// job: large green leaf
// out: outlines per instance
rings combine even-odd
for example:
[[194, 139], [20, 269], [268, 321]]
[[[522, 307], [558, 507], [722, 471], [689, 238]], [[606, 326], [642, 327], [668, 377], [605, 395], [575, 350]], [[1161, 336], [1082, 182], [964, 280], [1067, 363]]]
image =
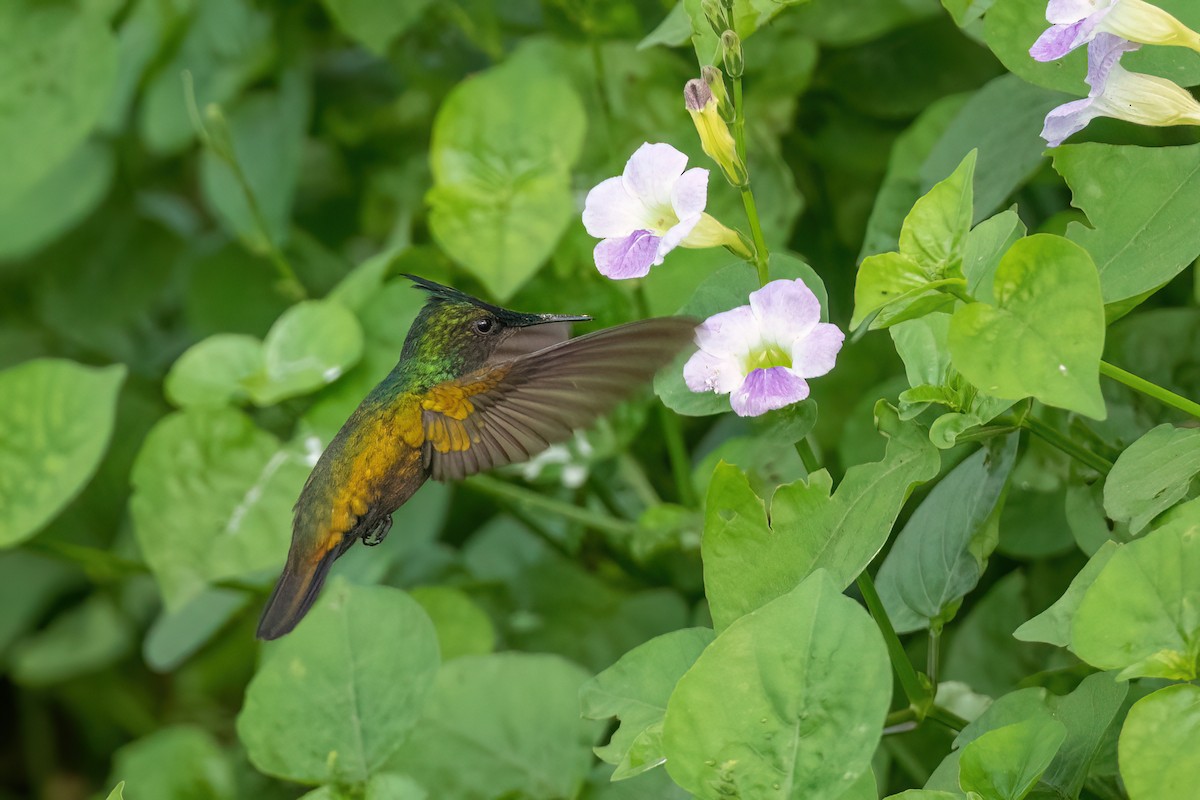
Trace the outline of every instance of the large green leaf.
[[0, 75], [4, 76], [0, 89], [0, 176], [0, 209], [10, 204], [37, 184], [76, 150], [99, 121], [113, 86], [117, 63], [117, 45], [103, 17], [90, 10], [76, 10], [67, 5], [15, 0], [0, 5]]
[[212, 735], [199, 727], [180, 725], [160, 729], [119, 749], [113, 757], [111, 782], [120, 779], [130, 800], [145, 798], [207, 798], [211, 800], [233, 800], [237, 796], [231, 766]]
[[1070, 647], [1072, 624], [1085, 593], [1121, 545], [1109, 541], [1104, 543], [1077, 574], [1064, 594], [1052, 605], [1044, 611], [1021, 625], [1013, 634], [1022, 641], [1043, 642], [1063, 647]]
[[1122, 669], [1122, 678], [1155, 677], [1192, 681], [1200, 672], [1200, 536], [1200, 509], [1194, 501], [1176, 518], [1138, 540], [1129, 543], [1116, 550], [1084, 594], [1071, 627], [1071, 649], [1083, 660], [1102, 669]]
[[501, 796], [572, 797], [577, 793], [593, 763], [591, 748], [600, 732], [598, 724], [579, 718], [578, 690], [589, 676], [578, 667], [554, 655], [511, 652], [484, 656], [466, 656], [447, 663], [439, 671], [432, 696], [416, 729], [392, 762], [393, 768], [413, 776], [425, 786], [437, 787], [437, 798], [447, 800], [488, 800]]
[[910, 423], [900, 423], [893, 408], [882, 401], [875, 407], [879, 428], [889, 439], [884, 460], [851, 467], [832, 496], [832, 479], [825, 469], [812, 474], [807, 482], [798, 481], [779, 488], [771, 500], [769, 517], [765, 501], [754, 493], [742, 471], [728, 465], [718, 465], [707, 495], [705, 529], [702, 545], [706, 593], [717, 630], [790, 590], [814, 570], [823, 567], [841, 588], [852, 582], [883, 546], [911, 488], [937, 475], [940, 458], [922, 429]]
[[392, 773], [377, 773], [365, 785], [349, 787], [330, 785], [323, 786], [302, 796], [301, 800], [426, 800], [430, 796], [426, 790], [410, 778]]
[[434, 624], [443, 662], [465, 655], [482, 655], [492, 652], [495, 646], [496, 634], [493, 624], [485, 612], [464, 592], [449, 586], [421, 586], [413, 589], [410, 594], [425, 611]]
[[467, 79], [450, 92], [436, 116], [430, 153], [434, 184], [429, 193], [431, 230], [440, 247], [469, 271], [499, 300], [508, 300], [546, 260], [576, 212], [571, 190], [570, 169], [580, 155], [586, 124], [584, 106], [570, 83], [539, 58], [521, 57]]
[[264, 773], [303, 783], [336, 782], [363, 782], [380, 772], [413, 728], [432, 689], [439, 661], [437, 639], [433, 625], [418, 604], [398, 589], [336, 582], [326, 588], [317, 604], [292, 634], [269, 646], [259, 669], [248, 686], [244, 705], [237, 719], [238, 734], [253, 764]]
[[1193, 480], [1200, 471], [1200, 430], [1174, 427], [1168, 423], [1152, 429], [1122, 452], [1105, 481], [1104, 508], [1112, 520], [1129, 522], [1130, 534], [1137, 534], [1157, 516], [1187, 495]]
[[1164, 688], [1139, 700], [1130, 710], [1121, 733], [1119, 743], [1120, 772], [1131, 800], [1158, 800], [1191, 796], [1200, 781], [1200, 687], [1188, 683]]
[[385, 0], [322, 0], [325, 6], [339, 27], [352, 38], [362, 43], [377, 54], [383, 55], [392, 41], [418, 20], [432, 0], [404, 0], [398, 3]]
[[101, 595], [93, 595], [77, 606], [61, 613], [45, 628], [15, 645], [9, 657], [9, 667], [14, 681], [25, 686], [47, 686], [98, 671], [115, 663], [129, 654], [134, 641], [134, 631], [130, 620], [107, 598]]
[[840, 584], [820, 570], [792, 590], [734, 622], [707, 647], [671, 694], [665, 719], [663, 740], [667, 770], [675, 781], [702, 800], [721, 800], [729, 796], [778, 800], [834, 800], [843, 796], [869, 767], [891, 696], [891, 676], [883, 640], [872, 620], [858, 604], [841, 594]]
[[1105, 322], [1096, 267], [1085, 250], [1061, 237], [1039, 234], [1016, 241], [996, 268], [994, 288], [996, 304], [971, 303], [956, 310], [951, 321], [949, 344], [954, 366], [981, 391], [998, 398], [1014, 400], [1032, 396], [1048, 404], [1076, 411], [1101, 420], [1107, 415], [1099, 384], [1099, 361], [1103, 349]]
[[316, 300], [302, 302], [288, 309], [273, 325], [263, 341], [262, 368], [242, 382], [256, 405], [271, 405], [289, 397], [308, 393], [336, 380], [361, 358], [363, 347], [362, 327], [351, 311], [335, 301]]
[[944, 624], [956, 612], [960, 601], [977, 584], [998, 538], [999, 510], [1009, 474], [1015, 461], [1018, 436], [992, 439], [993, 445], [981, 449], [961, 463], [937, 484], [905, 524], [880, 568], [876, 578], [877, 587], [894, 627], [901, 633]]
[[114, 427], [118, 393], [125, 376], [125, 367], [89, 368], [67, 361], [46, 359], [26, 362], [0, 373], [0, 454], [0, 505], [5, 511], [0, 517], [0, 546], [11, 546], [34, 535], [81, 491], [97, 468], [107, 447]]
[[169, 610], [177, 610], [212, 582], [281, 566], [290, 539], [292, 508], [311, 467], [302, 451], [282, 448], [278, 438], [256, 427], [249, 418], [235, 410], [227, 409], [191, 409], [163, 418], [150, 433], [133, 467], [131, 511], [135, 531], [143, 553], [156, 578]]
[[164, 383], [164, 391], [170, 401], [179, 407], [200, 406], [224, 406], [244, 401], [248, 396], [244, 382], [260, 371], [263, 363], [262, 342], [255, 337], [242, 334], [227, 333], [214, 335], [200, 341], [187, 350], [172, 364]]
[[706, 628], [688, 628], [661, 635], [628, 652], [615, 664], [581, 687], [580, 701], [584, 718], [602, 720], [615, 716], [620, 722], [609, 743], [596, 749], [597, 756], [616, 767], [611, 780], [631, 778], [663, 763], [662, 730], [668, 700], [678, 681], [715, 637], [714, 631]]
[[[1067, 236], [1087, 249], [1098, 268], [1105, 304], [1140, 296], [1165, 284], [1200, 256], [1200, 230], [1190, 223], [1200, 198], [1200, 145], [1149, 148], [1088, 143], [1055, 149], [1054, 166], [1072, 189], [1073, 203], [1087, 215], [1090, 227], [1074, 221], [1068, 226]], [[1143, 48], [1143, 50], [1171, 50], [1177, 48]]]
[[[679, 310], [679, 314], [700, 319], [747, 304], [749, 295], [760, 287], [752, 266], [741, 261], [721, 268], [713, 273], [698, 286], [689, 301]], [[680, 414], [688, 416], [704, 416], [728, 411], [730, 407], [728, 395], [692, 392], [683, 382], [682, 367], [694, 352], [694, 348], [686, 348], [671, 364], [659, 371], [654, 382], [654, 390], [665, 405]], [[823, 318], [827, 317], [828, 301], [824, 284], [812, 268], [791, 253], [781, 252], [771, 256], [770, 275], [771, 280], [800, 279], [816, 295], [821, 304]]]
[[1048, 716], [1041, 716], [987, 732], [964, 747], [960, 759], [960, 785], [966, 792], [974, 792], [990, 800], [1022, 800], [1030, 791], [1054, 758], [1067, 735], [1065, 725]]

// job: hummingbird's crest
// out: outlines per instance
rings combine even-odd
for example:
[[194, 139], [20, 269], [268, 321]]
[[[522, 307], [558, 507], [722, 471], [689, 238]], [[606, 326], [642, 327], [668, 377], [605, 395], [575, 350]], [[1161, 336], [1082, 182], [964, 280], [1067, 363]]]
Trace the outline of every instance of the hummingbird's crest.
[[432, 299], [453, 303], [463, 303], [470, 304], [497, 315], [510, 315], [516, 313], [493, 305], [459, 290], [413, 274], [401, 273], [401, 277], [406, 278], [413, 282], [414, 286], [426, 292]]

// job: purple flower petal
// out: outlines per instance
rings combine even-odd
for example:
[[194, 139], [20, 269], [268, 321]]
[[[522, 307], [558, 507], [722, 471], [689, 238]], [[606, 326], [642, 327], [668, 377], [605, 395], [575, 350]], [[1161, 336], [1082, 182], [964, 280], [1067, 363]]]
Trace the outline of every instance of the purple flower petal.
[[688, 359], [683, 368], [683, 375], [686, 386], [693, 392], [702, 393], [728, 394], [740, 386], [744, 380], [740, 363], [737, 359], [717, 357], [700, 349]]
[[692, 168], [683, 173], [675, 184], [672, 190], [671, 204], [676, 215], [680, 220], [699, 215], [706, 208], [709, 171], [702, 168]]
[[644, 143], [628, 160], [622, 178], [626, 191], [651, 210], [667, 209], [671, 207], [672, 190], [687, 165], [687, 156], [668, 144], [656, 143]]
[[650, 267], [654, 264], [659, 244], [659, 238], [645, 230], [636, 230], [624, 238], [608, 238], [597, 244], [594, 250], [594, 259], [598, 270], [607, 277], [618, 280], [643, 277], [649, 273]]
[[745, 359], [753, 348], [759, 346], [761, 339], [757, 320], [749, 306], [741, 306], [731, 310], [715, 314], [706, 319], [695, 329], [695, 343], [703, 350], [716, 357], [723, 358]]
[[1088, 45], [1088, 72], [1086, 80], [1091, 88], [1089, 95], [1095, 97], [1103, 92], [1110, 74], [1118, 65], [1123, 54], [1139, 49], [1140, 45], [1126, 40], [1113, 34], [1099, 33]]
[[1037, 61], [1046, 62], [1056, 60], [1065, 56], [1082, 43], [1078, 41], [1080, 28], [1085, 23], [1081, 21], [1072, 24], [1060, 25], [1053, 25], [1041, 34], [1029, 51], [1030, 55]]
[[814, 294], [801, 280], [774, 280], [749, 295], [749, 302], [766, 340], [790, 343], [795, 339], [807, 335], [820, 320], [820, 302]]
[[758, 416], [771, 410], [778, 409], [805, 399], [810, 394], [807, 382], [785, 367], [773, 367], [765, 369], [755, 369], [748, 374], [740, 387], [731, 393], [731, 405], [735, 413], [740, 416]]
[[1068, 24], [1075, 23], [1099, 11], [1107, 10], [1114, 0], [1049, 0], [1047, 5], [1046, 20], [1053, 24]]
[[1081, 130], [1093, 119], [1098, 115], [1092, 107], [1095, 99], [1090, 97], [1065, 103], [1053, 109], [1046, 115], [1041, 135], [1049, 147], [1057, 147], [1068, 137]]
[[791, 369], [797, 375], [804, 378], [812, 378], [827, 374], [832, 370], [844, 341], [845, 335], [835, 324], [820, 323], [806, 336], [796, 340], [791, 351], [792, 365]]
[[633, 231], [647, 227], [649, 214], [640, 202], [628, 195], [621, 177], [614, 177], [601, 182], [588, 193], [582, 218], [583, 223], [589, 235], [599, 238], [622, 238], [627, 236]]

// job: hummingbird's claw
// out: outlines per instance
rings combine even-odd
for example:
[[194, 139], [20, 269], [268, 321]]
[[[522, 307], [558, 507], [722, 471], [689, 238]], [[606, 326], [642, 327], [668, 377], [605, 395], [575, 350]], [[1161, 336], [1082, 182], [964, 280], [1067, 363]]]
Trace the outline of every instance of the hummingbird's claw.
[[389, 515], [384, 517], [377, 522], [368, 530], [363, 533], [361, 537], [363, 544], [367, 546], [376, 546], [383, 542], [391, 528], [392, 524], [392, 517]]

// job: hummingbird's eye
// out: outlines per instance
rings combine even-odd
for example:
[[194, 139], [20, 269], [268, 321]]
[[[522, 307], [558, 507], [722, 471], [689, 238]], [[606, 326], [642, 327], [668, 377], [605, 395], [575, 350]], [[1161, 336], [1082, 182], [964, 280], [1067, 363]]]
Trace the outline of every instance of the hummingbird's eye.
[[495, 328], [495, 322], [490, 318], [484, 317], [474, 321], [473, 326], [476, 333], [483, 334], [490, 334]]

